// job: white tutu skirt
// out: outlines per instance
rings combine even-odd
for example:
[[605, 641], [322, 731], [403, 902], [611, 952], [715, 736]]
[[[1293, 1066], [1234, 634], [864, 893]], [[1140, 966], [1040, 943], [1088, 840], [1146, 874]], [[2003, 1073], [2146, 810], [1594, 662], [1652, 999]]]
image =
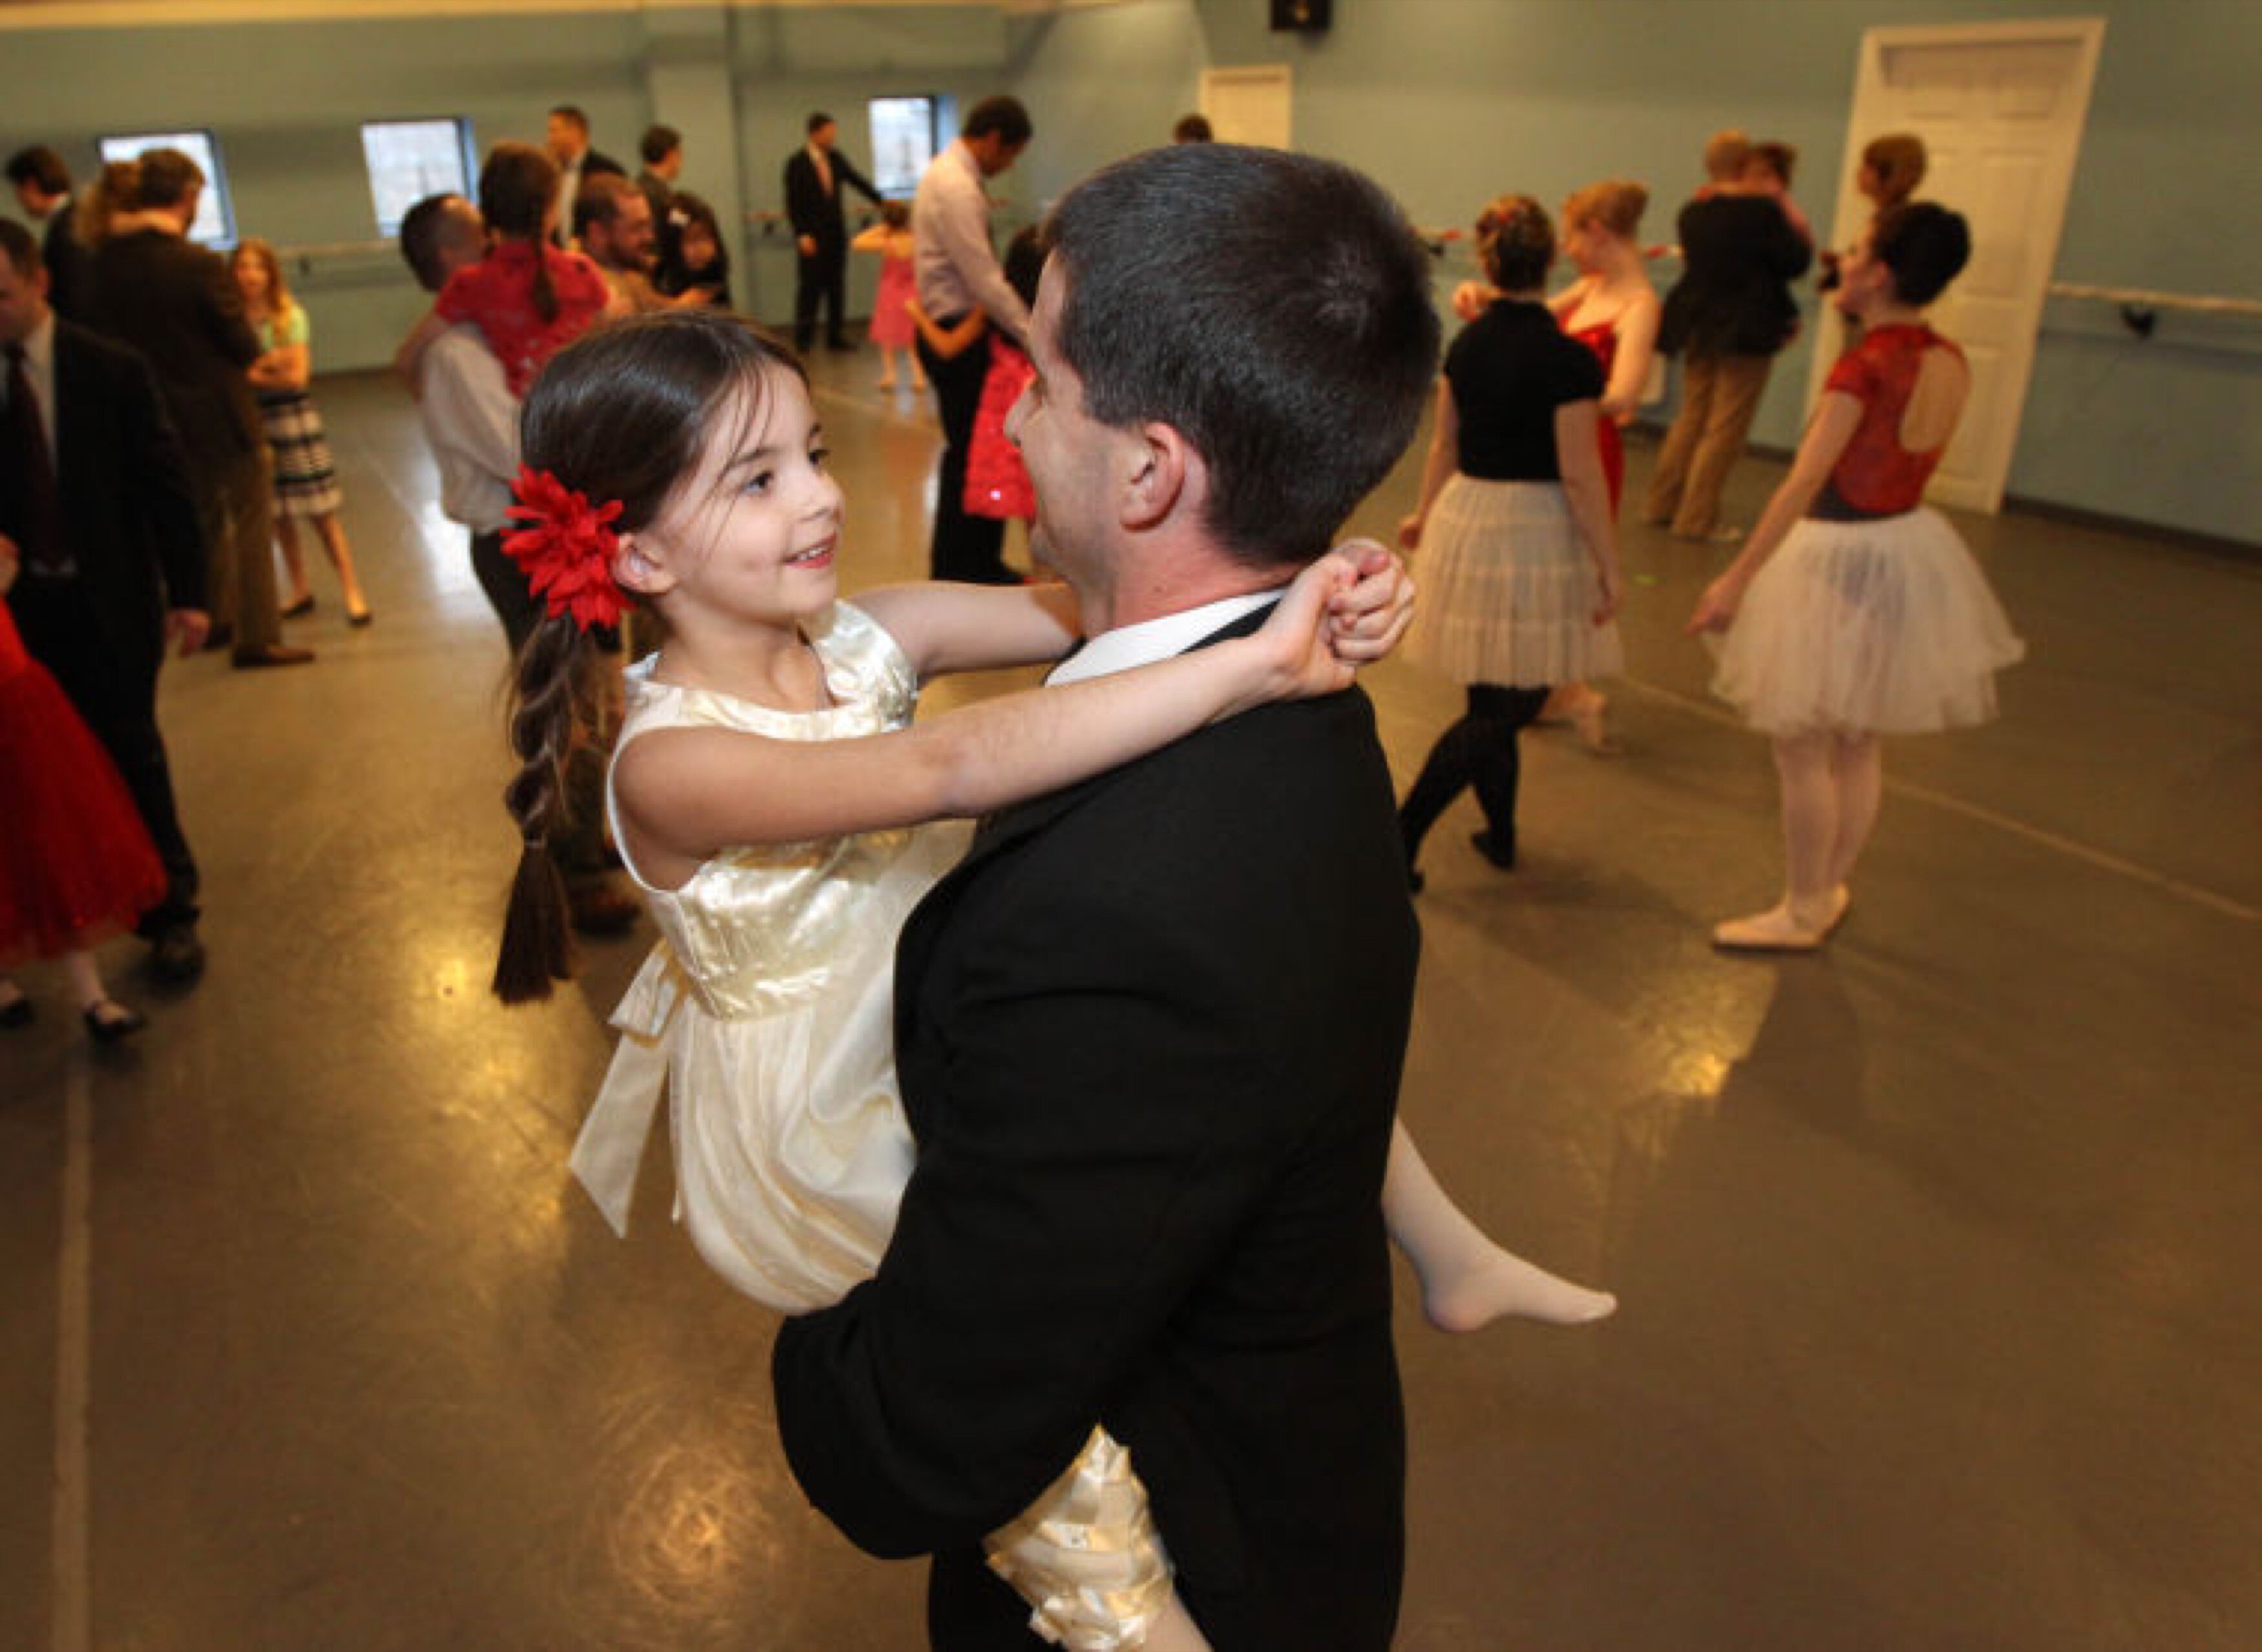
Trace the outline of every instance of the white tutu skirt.
[[1420, 591], [1406, 655], [1462, 684], [1542, 687], [1615, 675], [1624, 669], [1623, 650], [1616, 624], [1592, 623], [1600, 598], [1599, 578], [1577, 532], [1563, 488], [1553, 482], [1485, 481], [1456, 473], [1442, 489], [1424, 524], [1416, 570]]
[[1898, 734], [1972, 725], [1992, 719], [1998, 710], [1992, 674], [2021, 660], [2025, 649], [1962, 539], [1938, 512], [1923, 509], [1865, 522], [1801, 519], [1754, 579], [1718, 651], [1712, 691], [1736, 706], [1752, 727], [1775, 735], [1830, 730]]

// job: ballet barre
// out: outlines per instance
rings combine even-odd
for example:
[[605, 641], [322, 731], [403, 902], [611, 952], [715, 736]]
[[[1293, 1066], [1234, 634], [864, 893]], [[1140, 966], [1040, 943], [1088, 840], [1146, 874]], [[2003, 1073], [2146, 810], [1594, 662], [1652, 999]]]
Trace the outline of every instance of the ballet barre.
[[2046, 289], [2049, 297], [2102, 302], [2116, 306], [2122, 322], [2139, 337], [2151, 336], [2162, 310], [2173, 310], [2191, 314], [2262, 316], [2262, 300], [2223, 296], [2197, 296], [2145, 290], [2052, 281]]

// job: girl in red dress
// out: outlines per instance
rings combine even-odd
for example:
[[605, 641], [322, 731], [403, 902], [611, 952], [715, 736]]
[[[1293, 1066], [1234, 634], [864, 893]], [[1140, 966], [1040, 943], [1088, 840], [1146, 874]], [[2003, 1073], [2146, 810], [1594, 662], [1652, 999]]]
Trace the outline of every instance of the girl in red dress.
[[2024, 653], [1986, 581], [1953, 528], [1920, 500], [1969, 397], [1970, 375], [1959, 350], [1925, 324], [1921, 312], [1969, 259], [1969, 232], [1962, 217], [1933, 203], [1914, 203], [1884, 213], [1843, 265], [1839, 305], [1863, 327], [1862, 340], [1833, 367], [1791, 468], [1740, 556], [1703, 594], [1688, 625], [1692, 631], [1726, 631], [1713, 688], [1774, 740], [1787, 861], [1785, 895], [1773, 908], [1716, 926], [1715, 944], [1747, 949], [1812, 950], [1846, 915], [1851, 869], [1873, 825], [1883, 786], [1878, 736], [1977, 725], [1996, 714], [1993, 674]]
[[[1034, 521], [1036, 508], [1033, 487], [1018, 450], [1005, 432], [1005, 416], [1036, 375], [1027, 356], [1017, 343], [999, 334], [991, 338], [991, 359], [970, 439], [962, 506], [968, 515], [1027, 524]], [[1040, 228], [1031, 225], [1016, 233], [1001, 263], [1006, 280], [1032, 308], [1046, 256]], [[988, 326], [983, 312], [977, 309], [945, 333], [915, 307], [912, 314], [930, 348], [945, 359], [964, 350]]]
[[[100, 939], [127, 930], [167, 892], [165, 872], [112, 762], [50, 675], [24, 647], [7, 605], [0, 602], [0, 968], [29, 956], [62, 961], [90, 1035], [112, 1043], [142, 1028], [145, 1018], [109, 997], [90, 950]], [[32, 1020], [32, 1002], [12, 980], [0, 975], [0, 1028], [19, 1028]], [[14, 545], [0, 537], [0, 595], [11, 587], [18, 569]]]

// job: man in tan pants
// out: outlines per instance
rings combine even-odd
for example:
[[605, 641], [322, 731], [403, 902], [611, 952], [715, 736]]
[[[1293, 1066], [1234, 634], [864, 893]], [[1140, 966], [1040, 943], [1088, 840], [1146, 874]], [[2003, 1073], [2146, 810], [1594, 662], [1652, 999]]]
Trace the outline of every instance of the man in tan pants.
[[1682, 208], [1677, 224], [1686, 271], [1665, 300], [1658, 348], [1685, 356], [1682, 403], [1663, 446], [1641, 515], [1646, 523], [1668, 523], [1677, 537], [1704, 538], [1715, 534], [1722, 486], [1740, 453], [1766, 384], [1772, 357], [1793, 336], [1798, 315], [1788, 287], [1812, 263], [1812, 247], [1779, 198], [1790, 163], [1783, 146], [1750, 144], [1740, 132], [1717, 133], [1706, 148], [1705, 166], [1714, 183]]

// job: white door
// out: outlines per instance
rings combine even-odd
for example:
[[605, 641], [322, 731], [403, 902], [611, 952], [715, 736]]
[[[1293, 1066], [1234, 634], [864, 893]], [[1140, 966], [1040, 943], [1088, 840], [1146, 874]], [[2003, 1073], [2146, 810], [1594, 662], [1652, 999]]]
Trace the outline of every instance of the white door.
[[1291, 112], [1293, 73], [1288, 65], [1272, 65], [1205, 71], [1201, 76], [1200, 105], [1218, 141], [1286, 149], [1292, 147]]
[[[1930, 313], [1934, 326], [1963, 347], [1971, 369], [1973, 394], [1928, 492], [1939, 502], [1991, 513], [1999, 509], [2019, 428], [2047, 285], [2050, 278], [2104, 27], [2102, 18], [1869, 30], [1864, 36], [1832, 245], [1848, 247], [1866, 227], [1872, 209], [1854, 184], [1863, 145], [1887, 132], [1913, 132], [1927, 144], [1930, 164], [1917, 195], [1963, 213], [1974, 237], [1971, 262]], [[1832, 362], [1818, 350], [1811, 390], [1818, 393]]]

